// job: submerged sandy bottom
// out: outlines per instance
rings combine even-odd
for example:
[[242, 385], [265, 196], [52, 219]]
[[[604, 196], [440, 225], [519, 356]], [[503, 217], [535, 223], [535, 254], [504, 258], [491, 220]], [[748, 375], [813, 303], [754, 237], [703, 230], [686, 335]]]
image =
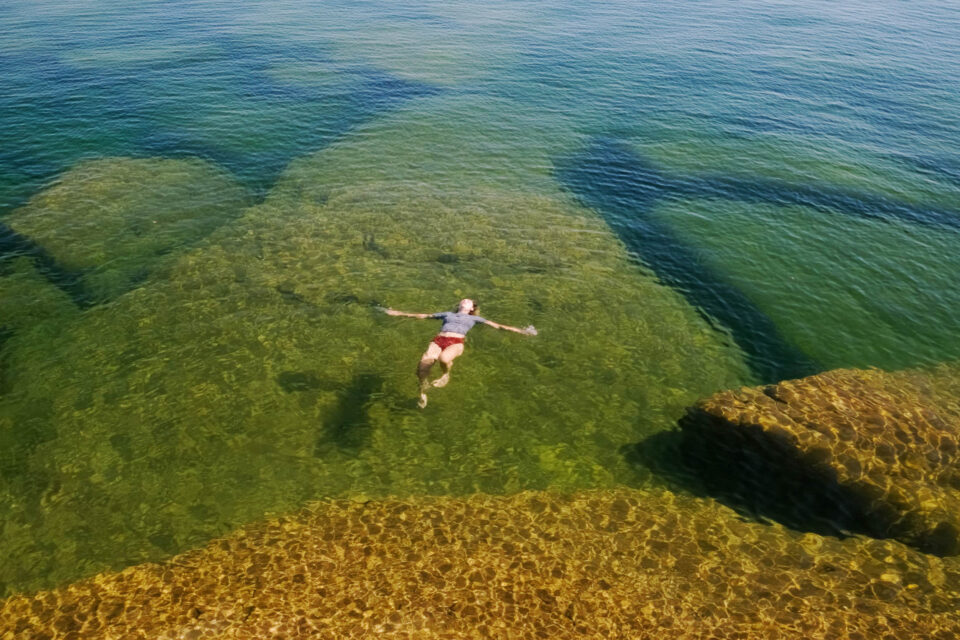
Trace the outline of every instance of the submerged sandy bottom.
[[105, 574], [57, 590], [10, 598], [0, 607], [0, 638], [265, 638], [318, 637], [453, 638], [476, 637], [555, 638], [849, 638], [854, 639], [955, 638], [960, 631], [960, 560], [928, 557], [896, 542], [861, 538], [837, 540], [746, 521], [716, 503], [655, 491], [621, 489], [560, 495], [547, 492], [526, 492], [509, 497], [484, 496], [320, 502], [292, 515], [259, 523], [168, 561]]

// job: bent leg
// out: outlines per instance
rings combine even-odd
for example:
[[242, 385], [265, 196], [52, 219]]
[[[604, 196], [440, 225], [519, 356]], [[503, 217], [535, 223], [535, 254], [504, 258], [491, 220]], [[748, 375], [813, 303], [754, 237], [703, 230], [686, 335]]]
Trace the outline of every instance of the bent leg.
[[453, 365], [454, 360], [464, 352], [464, 343], [450, 345], [440, 353], [439, 359], [443, 375], [432, 383], [434, 387], [444, 387], [449, 381], [450, 375], [450, 371]]
[[440, 355], [442, 351], [436, 343], [431, 342], [419, 361], [417, 369], [419, 396], [418, 406], [423, 409], [427, 403], [427, 397], [425, 392], [429, 385], [428, 379], [431, 368]]

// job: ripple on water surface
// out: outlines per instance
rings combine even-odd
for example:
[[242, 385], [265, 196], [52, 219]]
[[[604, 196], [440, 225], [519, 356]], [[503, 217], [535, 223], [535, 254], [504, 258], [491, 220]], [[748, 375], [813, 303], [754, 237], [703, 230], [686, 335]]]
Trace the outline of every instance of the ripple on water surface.
[[[958, 212], [955, 9], [940, 2], [746, 5], [714, 0], [691, 10], [685, 3], [360, 3], [251, 3], [112, 4], [109, 11], [66, 3], [6, 3], [0, 10], [6, 87], [0, 98], [0, 210], [10, 211], [0, 242], [13, 250], [0, 264], [0, 534], [0, 592], [28, 590], [197, 546], [266, 512], [293, 510], [312, 498], [576, 489], [651, 482], [624, 449], [671, 424], [695, 398], [754, 379], [758, 357], [738, 341], [737, 315], [722, 317], [684, 284], [713, 286], [802, 364], [899, 366], [957, 356], [955, 224], [914, 225], [909, 216]], [[664, 507], [670, 532], [626, 553], [657, 563], [680, 522], [693, 531], [723, 521], [731, 533], [730, 612], [739, 616], [772, 603], [784, 584], [749, 593], [757, 565], [809, 561], [789, 593], [872, 614], [889, 598], [898, 614], [954, 611], [956, 571], [912, 554], [899, 577], [882, 569], [908, 552], [895, 544], [825, 539], [742, 523], [713, 505], [698, 514]], [[465, 294], [481, 300], [482, 313], [500, 322], [540, 327], [537, 339], [477, 327], [449, 388], [434, 392], [426, 412], [414, 409], [413, 365], [436, 325], [374, 313], [374, 301], [414, 311], [440, 311]], [[599, 139], [622, 146], [648, 193], [609, 180], [586, 185], [564, 181], [560, 160], [589, 157]], [[661, 587], [678, 603], [728, 568], [697, 535]], [[641, 603], [645, 577], [628, 572], [620, 587]], [[838, 552], [842, 567], [818, 551], [856, 546], [863, 553]], [[846, 570], [856, 562], [869, 567], [866, 581]], [[765, 553], [769, 540], [788, 550], [782, 558]], [[617, 565], [604, 537], [597, 554]], [[246, 187], [267, 199], [250, 208]]]

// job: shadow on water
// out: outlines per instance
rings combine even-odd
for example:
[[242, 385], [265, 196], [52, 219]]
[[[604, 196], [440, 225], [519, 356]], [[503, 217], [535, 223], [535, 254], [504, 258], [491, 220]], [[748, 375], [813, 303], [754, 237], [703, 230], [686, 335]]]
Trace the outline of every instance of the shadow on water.
[[[774, 521], [794, 530], [842, 538], [857, 534], [880, 539], [890, 537], [903, 527], [900, 514], [887, 510], [864, 492], [841, 484], [834, 469], [801, 458], [795, 447], [760, 430], [737, 427], [695, 408], [679, 421], [680, 428], [655, 434], [636, 444], [623, 447], [621, 451], [628, 463], [651, 471], [672, 489], [714, 499], [728, 506], [745, 518], [766, 523]], [[960, 553], [953, 531], [946, 529], [931, 532], [913, 542], [923, 552], [944, 556]]]
[[356, 454], [367, 442], [370, 434], [371, 424], [368, 415], [369, 407], [373, 399], [383, 388], [383, 378], [373, 374], [363, 373], [354, 376], [350, 384], [338, 394], [338, 403], [324, 420], [324, 429], [315, 446], [315, 455], [322, 456], [333, 448], [345, 453]]
[[283, 391], [287, 393], [292, 393], [304, 391], [310, 391], [325, 390], [330, 387], [330, 382], [323, 379], [316, 374], [308, 371], [284, 371], [276, 376], [276, 381]]
[[689, 435], [678, 429], [655, 434], [636, 444], [624, 447], [621, 452], [629, 463], [649, 469], [672, 489], [718, 500], [746, 518], [762, 522], [775, 521], [796, 530], [841, 537], [854, 533], [878, 535], [858, 519], [855, 501], [823, 478], [813, 480], [808, 475], [777, 466], [780, 456], [771, 456], [768, 448], [757, 442], [737, 448], [727, 441], [717, 442]]
[[29, 238], [18, 233], [0, 221], [0, 273], [2, 273], [4, 262], [20, 257], [27, 257], [33, 259], [38, 272], [42, 275], [52, 284], [62, 290], [79, 308], [86, 308], [92, 305], [94, 301], [85, 289], [82, 282], [82, 273], [77, 271], [68, 269], [59, 264], [43, 247]]
[[9, 383], [7, 371], [7, 358], [4, 350], [7, 342], [13, 335], [13, 330], [9, 327], [4, 325], [0, 325], [0, 395], [9, 392]]
[[317, 402], [317, 392], [334, 392], [337, 397], [336, 405], [329, 410], [323, 420], [323, 426], [315, 444], [314, 454], [320, 457], [338, 451], [354, 454], [366, 445], [371, 427], [368, 415], [369, 404], [383, 389], [383, 379], [378, 375], [366, 373], [356, 374], [346, 387], [310, 371], [284, 371], [277, 375], [276, 382], [284, 392], [301, 394], [302, 404], [306, 410]]
[[[666, 285], [677, 289], [713, 326], [726, 328], [746, 355], [752, 370], [762, 382], [771, 382], [813, 374], [819, 369], [814, 362], [782, 337], [771, 319], [754, 305], [744, 294], [705, 265], [698, 253], [674, 235], [670, 229], [649, 215], [654, 206], [664, 198], [678, 194], [680, 181], [664, 177], [646, 161], [624, 145], [608, 139], [599, 139], [581, 152], [557, 161], [555, 173], [560, 182], [587, 205], [600, 213], [611, 228], [637, 256]], [[706, 181], [702, 190], [690, 189], [689, 194], [704, 197], [723, 187]]]
[[216, 144], [216, 138], [198, 137], [194, 126], [156, 128], [143, 133], [136, 145], [151, 154], [172, 157], [202, 157], [227, 168], [260, 197], [264, 196], [291, 160], [324, 148], [354, 128], [395, 108], [412, 99], [434, 95], [443, 91], [438, 87], [399, 77], [375, 68], [357, 65], [338, 70], [339, 82], [317, 84], [285, 82], [272, 73], [277, 64], [292, 61], [307, 68], [311, 65], [337, 70], [337, 66], [321, 48], [261, 43], [254, 47], [243, 41], [226, 38], [217, 45], [223, 49], [223, 60], [229, 60], [240, 109], [250, 110], [251, 118], [263, 129], [246, 133], [257, 138], [265, 133], [271, 142], [259, 148], [232, 149]]

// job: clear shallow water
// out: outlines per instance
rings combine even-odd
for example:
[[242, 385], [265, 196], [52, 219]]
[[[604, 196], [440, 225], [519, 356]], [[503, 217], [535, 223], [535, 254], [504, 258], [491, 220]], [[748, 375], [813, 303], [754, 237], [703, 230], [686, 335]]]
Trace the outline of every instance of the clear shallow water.
[[[960, 57], [955, 52], [960, 14], [948, 3], [645, 3], [496, 3], [324, 3], [111, 3], [97, 8], [12, 2], [1, 8], [0, 177], [2, 374], [0, 472], [5, 565], [0, 580], [8, 592], [29, 589], [185, 549], [252, 519], [323, 496], [569, 489], [657, 482], [623, 451], [672, 423], [690, 402], [718, 389], [844, 366], [899, 368], [960, 358], [956, 254], [960, 244]], [[374, 301], [413, 311], [438, 311], [465, 295], [478, 297], [488, 318], [542, 329], [537, 340], [477, 329], [448, 389], [434, 393], [427, 412], [414, 409], [413, 365], [436, 326], [377, 316]]]

